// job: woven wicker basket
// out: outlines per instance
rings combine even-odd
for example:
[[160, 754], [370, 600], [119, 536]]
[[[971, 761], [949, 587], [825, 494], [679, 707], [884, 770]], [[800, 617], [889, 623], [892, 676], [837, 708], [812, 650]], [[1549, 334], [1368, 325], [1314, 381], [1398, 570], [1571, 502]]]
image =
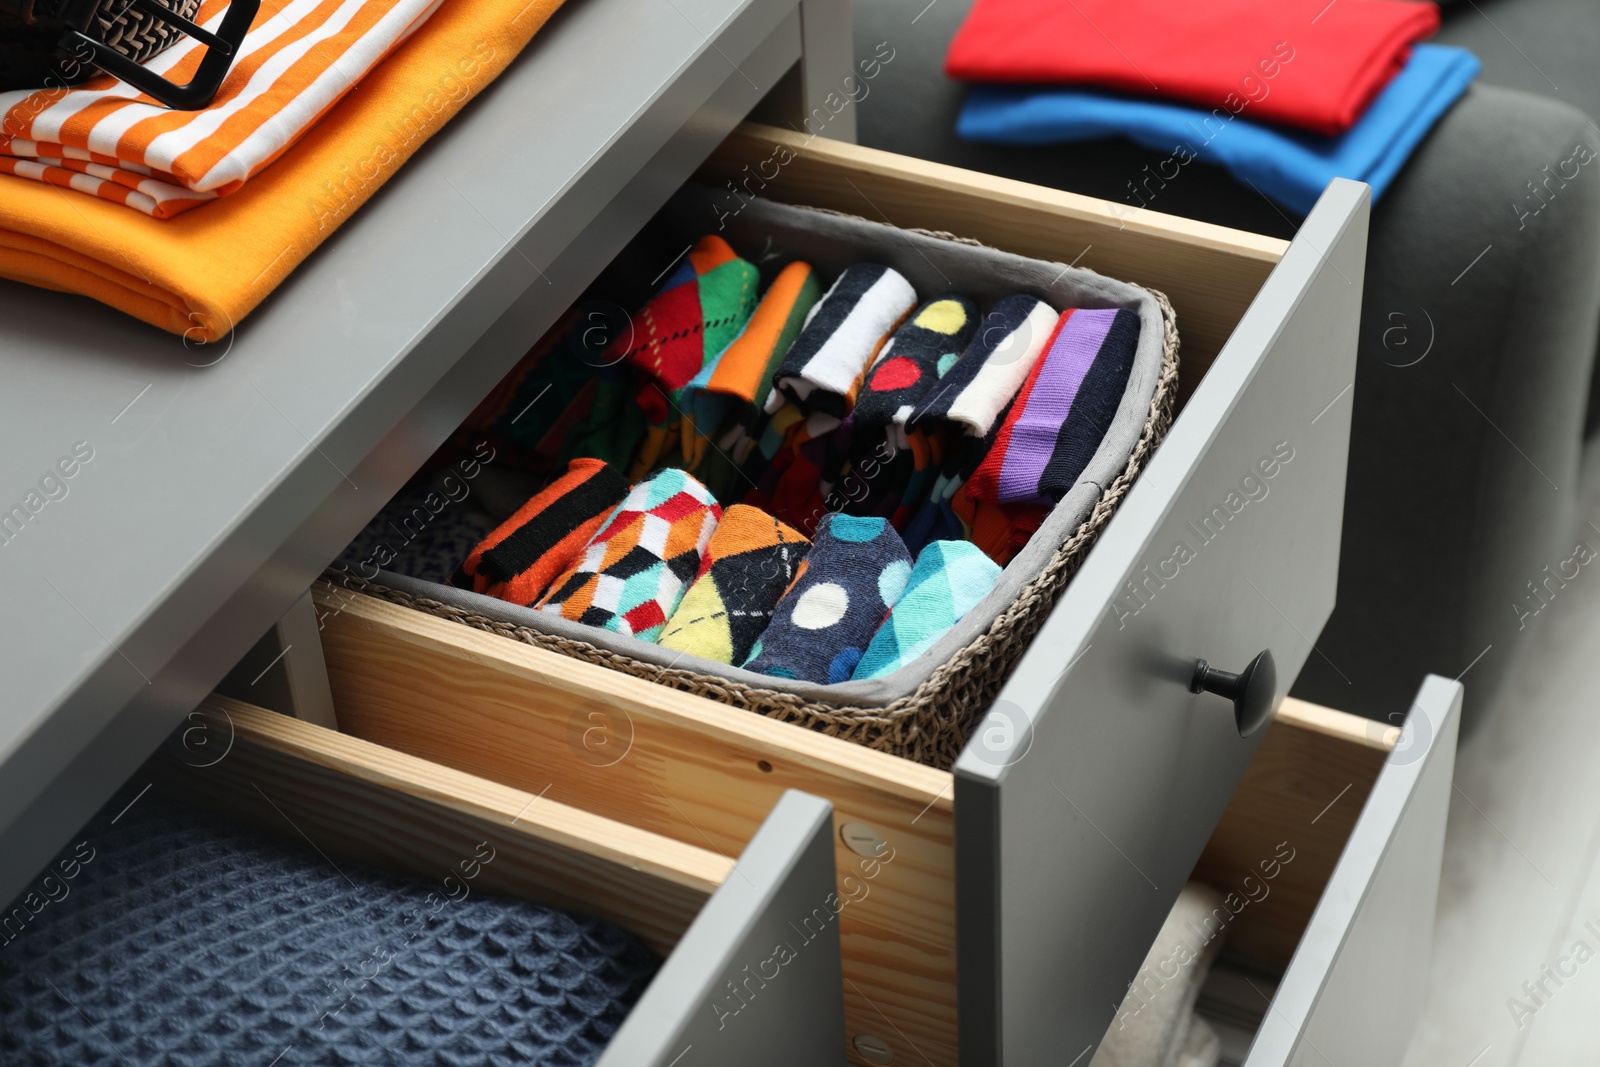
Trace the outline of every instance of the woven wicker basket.
[[[1106, 487], [1090, 514], [1018, 596], [980, 636], [938, 667], [913, 693], [884, 706], [862, 707], [802, 699], [794, 694], [753, 686], [702, 672], [647, 663], [589, 643], [547, 633], [375, 583], [363, 589], [370, 595], [422, 612], [825, 733], [941, 769], [951, 767], [983, 712], [988, 708], [1172, 422], [1176, 394], [1179, 340], [1173, 311], [1164, 294], [1154, 292], [1165, 326], [1161, 371], [1142, 432], [1120, 475]], [[325, 580], [340, 586], [347, 577], [331, 570]], [[949, 234], [928, 234], [949, 240]]]

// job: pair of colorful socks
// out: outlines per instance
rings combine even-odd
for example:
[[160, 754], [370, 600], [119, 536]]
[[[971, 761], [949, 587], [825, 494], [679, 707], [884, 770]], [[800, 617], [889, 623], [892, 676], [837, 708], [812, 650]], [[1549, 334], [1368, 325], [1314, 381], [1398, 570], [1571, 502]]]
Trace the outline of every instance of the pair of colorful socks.
[[1071, 490], [1107, 432], [1127, 385], [1139, 337], [1138, 316], [1127, 309], [1079, 309], [1066, 312], [1045, 356], [1035, 366], [982, 463], [967, 481], [965, 490], [972, 498], [1003, 503], [1055, 504]]
[[742, 664], [771, 619], [774, 608], [795, 577], [811, 543], [799, 532], [758, 508], [736, 503], [725, 511], [706, 549], [700, 571], [660, 635], [660, 645], [724, 664]]
[[684, 591], [699, 571], [703, 553], [721, 517], [721, 508], [704, 486], [682, 470], [666, 469], [633, 487], [586, 546], [581, 556], [555, 581], [537, 609], [648, 641], [655, 641], [679, 603]]
[[917, 403], [906, 425], [911, 428], [930, 430], [952, 423], [981, 438], [988, 433], [1007, 404], [1016, 396], [1054, 332], [1059, 316], [1052, 307], [1035, 297], [1019, 294], [1002, 298], [986, 316], [958, 361], [941, 378], [938, 386]]
[[849, 680], [876, 630], [904, 590], [911, 571], [911, 558], [896, 531], [883, 518], [833, 514], [826, 515], [818, 526], [815, 540], [792, 587], [778, 603], [772, 620], [755, 645], [745, 668], [772, 676], [828, 684]]
[[916, 305], [916, 293], [908, 280], [888, 266], [867, 263], [853, 265], [840, 275], [811, 311], [795, 341], [783, 357], [773, 377], [773, 388], [764, 405], [768, 412], [776, 412], [787, 400], [807, 413], [822, 412], [842, 419], [854, 402], [862, 376], [892, 332]]
[[604, 351], [601, 362], [607, 366], [626, 362], [646, 377], [635, 400], [649, 424], [633, 468], [635, 477], [645, 474], [676, 444], [681, 392], [703, 368], [708, 360], [724, 350], [744, 327], [756, 305], [759, 273], [754, 265], [739, 258], [725, 240], [711, 234], [700, 239], [658, 293], [648, 301]]
[[976, 304], [960, 294], [949, 293], [923, 305], [893, 333], [866, 377], [853, 412], [857, 431], [872, 440], [896, 427], [904, 427], [915, 406], [958, 361], [976, 331], [979, 319]]
[[570, 567], [620, 502], [628, 495], [629, 486], [621, 472], [598, 458], [573, 459], [566, 473], [534, 496], [470, 552], [452, 580], [455, 585], [524, 606], [533, 605], [559, 575]]
[[882, 677], [904, 667], [922, 655], [993, 589], [1002, 569], [975, 545], [959, 540], [936, 540], [920, 551], [903, 592], [873, 636], [851, 677], [858, 680]]

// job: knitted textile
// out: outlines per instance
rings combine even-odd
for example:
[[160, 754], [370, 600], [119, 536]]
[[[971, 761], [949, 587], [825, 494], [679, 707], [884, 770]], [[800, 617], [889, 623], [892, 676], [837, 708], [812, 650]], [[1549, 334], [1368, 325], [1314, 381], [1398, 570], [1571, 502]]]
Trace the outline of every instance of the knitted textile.
[[340, 561], [362, 570], [375, 566], [426, 581], [448, 584], [459, 562], [488, 534], [495, 524], [471, 499], [454, 498], [428, 481], [410, 483], [392, 498], [340, 554]]
[[883, 518], [828, 514], [818, 526], [815, 540], [793, 585], [779, 602], [772, 620], [752, 650], [746, 669], [779, 677], [831, 684], [849, 680], [874, 632], [904, 590], [911, 570], [911, 558], [894, 529]]
[[533, 605], [552, 582], [574, 562], [613, 510], [628, 493], [629, 486], [620, 472], [600, 459], [582, 458], [573, 460], [564, 475], [532, 497], [476, 547], [466, 558], [451, 583], [524, 606]]
[[1054, 503], [1070, 490], [1100, 444], [1122, 399], [1134, 359], [1139, 330], [1137, 314], [1125, 309], [1075, 309], [1063, 314], [1056, 336], [1005, 419], [994, 444], [964, 488], [970, 497], [1001, 502]]
[[771, 619], [772, 611], [793, 580], [810, 543], [802, 534], [757, 508], [736, 503], [725, 511], [706, 549], [700, 571], [667, 624], [659, 640], [660, 645], [726, 664], [742, 663]]
[[986, 435], [1007, 403], [1015, 396], [1052, 335], [1059, 316], [1052, 307], [1035, 297], [1021, 294], [1005, 297], [988, 313], [959, 360], [941, 378], [939, 387], [923, 398], [911, 413], [907, 425], [914, 428], [930, 428], [942, 421], [959, 424], [979, 436]]
[[1440, 25], [1438, 5], [1375, 0], [1218, 0], [1192, 6], [1157, 0], [978, 0], [951, 43], [945, 66], [951, 77], [978, 82], [1091, 85], [1124, 93], [1188, 101], [1210, 113], [1235, 114], [1247, 108], [1254, 120], [1332, 135], [1351, 127], [1405, 64], [1413, 43], [1430, 36]]
[[866, 651], [851, 676], [856, 680], [886, 676], [923, 654], [993, 588], [1002, 569], [976, 546], [961, 540], [937, 540], [928, 545], [917, 558], [905, 589], [871, 639]]
[[666, 469], [634, 487], [590, 541], [580, 558], [556, 581], [537, 608], [569, 619], [654, 642], [700, 568], [702, 555], [720, 519], [721, 509], [703, 485], [681, 470]]
[[663, 426], [676, 418], [680, 390], [698, 374], [708, 359], [721, 352], [739, 334], [755, 307], [759, 273], [754, 265], [739, 258], [722, 238], [709, 234], [698, 241], [663, 287], [632, 319], [630, 328], [619, 333], [607, 348], [601, 362], [606, 365], [626, 361], [649, 377], [638, 393], [637, 403], [652, 425]]
[[315, 1065], [594, 1063], [660, 965], [631, 935], [608, 923], [520, 901], [482, 896], [464, 874], [493, 864], [493, 845], [486, 842], [435, 878], [401, 878], [330, 859], [152, 794], [136, 797], [131, 787], [108, 803], [50, 868], [43, 887], [14, 901], [7, 914], [27, 916], [24, 928], [0, 949], [0, 1062], [21, 1067], [211, 1067]]
[[802, 262], [791, 262], [778, 274], [738, 336], [707, 363], [683, 390], [684, 423], [682, 444], [685, 468], [698, 473], [716, 449], [710, 439], [735, 422], [745, 422], [762, 410], [777, 365], [798, 335], [807, 314], [823, 293], [810, 266]]
[[957, 361], [978, 327], [977, 306], [966, 297], [952, 292], [927, 303], [893, 333], [865, 379], [853, 413], [858, 431], [870, 436], [885, 432], [892, 426], [904, 426], [915, 405]]
[[775, 413], [787, 399], [806, 412], [819, 411], [843, 418], [853, 404], [860, 379], [889, 335], [916, 304], [916, 293], [906, 278], [887, 266], [867, 263], [853, 265], [841, 274], [810, 313], [798, 337], [783, 358], [773, 378], [774, 391], [768, 395], [764, 409]]

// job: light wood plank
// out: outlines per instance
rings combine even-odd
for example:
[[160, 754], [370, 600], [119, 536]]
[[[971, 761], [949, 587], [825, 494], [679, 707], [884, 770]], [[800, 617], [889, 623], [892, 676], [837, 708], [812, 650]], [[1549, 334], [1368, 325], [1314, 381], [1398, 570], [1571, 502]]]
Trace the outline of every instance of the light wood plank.
[[840, 897], [854, 900], [841, 914], [847, 1017], [852, 1027], [907, 1041], [937, 1065], [956, 1060], [953, 811], [952, 775], [814, 732], [365, 596], [321, 594], [326, 611], [324, 645], [341, 728], [364, 739], [518, 788], [728, 856], [737, 855], [785, 788], [800, 788], [834, 803], [836, 825], [864, 821], [893, 849], [890, 861], [875, 865], [836, 840]]
[[205, 729], [207, 748], [157, 754], [150, 766], [164, 789], [207, 803], [297, 842], [308, 840], [324, 853], [441, 881], [475, 859], [480, 841], [493, 846], [493, 859], [478, 866], [470, 890], [523, 897], [599, 916], [632, 930], [657, 952], [668, 953], [709, 897], [730, 874], [733, 862], [713, 852], [228, 698], [213, 695], [202, 705], [193, 729]]
[[[1246, 904], [1231, 922], [1224, 952], [1231, 957], [1279, 971], [1286, 967], [1309, 921], [1394, 741], [1387, 726], [1360, 717], [1287, 698], [1257, 752], [1192, 875], [1226, 893], [1261, 897]], [[1292, 861], [1273, 867], [1281, 845], [1293, 850]]]
[[1022, 255], [1076, 265], [1165, 292], [1174, 306], [1183, 343], [1180, 379], [1182, 396], [1189, 395], [1288, 246], [1281, 240], [769, 126], [745, 122], [728, 138], [702, 169], [700, 177], [711, 184], [783, 202], [837, 210], [902, 227], [946, 231]]

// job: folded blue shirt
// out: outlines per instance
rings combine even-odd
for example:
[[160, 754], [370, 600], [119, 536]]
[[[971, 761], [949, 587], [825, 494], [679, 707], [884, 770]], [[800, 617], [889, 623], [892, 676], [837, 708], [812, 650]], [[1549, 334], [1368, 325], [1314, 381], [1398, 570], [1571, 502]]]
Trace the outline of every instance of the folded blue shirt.
[[[1248, 103], [1234, 116], [1222, 108], [1211, 111], [1144, 98], [1066, 88], [974, 86], [957, 121], [957, 135], [969, 140], [1013, 144], [1047, 144], [1123, 136], [1153, 150], [1170, 153], [1171, 168], [1164, 163], [1148, 175], [1150, 193], [1158, 193], [1161, 181], [1173, 181], [1176, 168], [1195, 158], [1221, 166], [1279, 204], [1304, 216], [1333, 177], [1344, 177], [1369, 183], [1375, 202], [1423, 138], [1477, 76], [1481, 64], [1471, 52], [1450, 46], [1417, 44], [1408, 63], [1351, 129], [1334, 138], [1250, 122]], [[1142, 193], [1141, 176], [1133, 176], [1133, 183]]]

